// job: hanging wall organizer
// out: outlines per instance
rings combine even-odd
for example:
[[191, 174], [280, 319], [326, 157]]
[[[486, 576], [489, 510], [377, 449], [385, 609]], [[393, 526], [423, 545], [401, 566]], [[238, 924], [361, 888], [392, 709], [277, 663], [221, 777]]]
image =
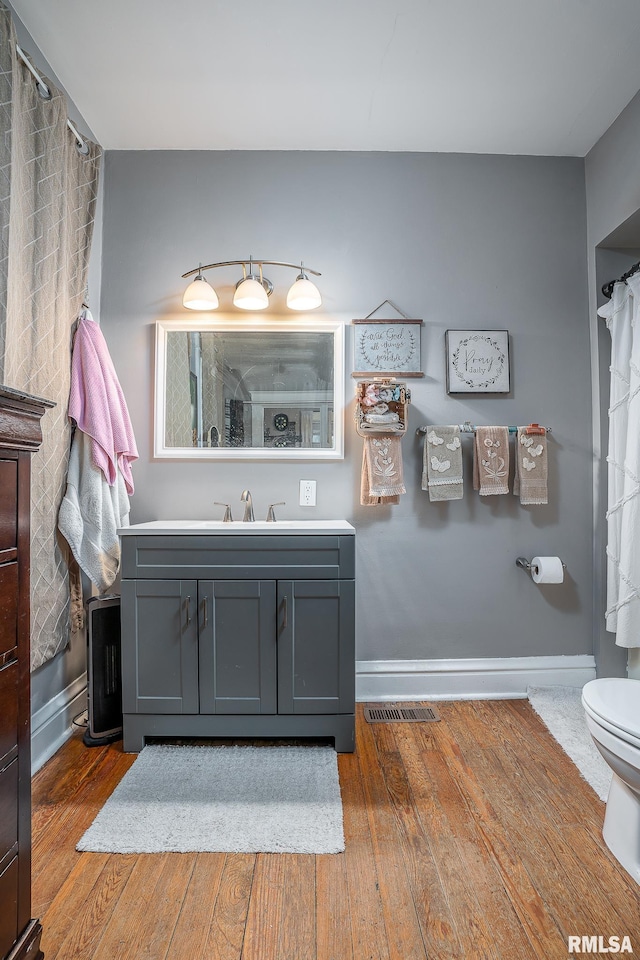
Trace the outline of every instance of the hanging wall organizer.
[[411, 400], [411, 393], [405, 383], [389, 378], [373, 378], [359, 381], [356, 385], [356, 405], [355, 416], [357, 433], [362, 437], [381, 436], [402, 436], [406, 433], [408, 412], [407, 407]]
[[[422, 319], [411, 319], [389, 300], [385, 300], [364, 319], [354, 319], [354, 368], [353, 377], [392, 377], [399, 375], [406, 377], [424, 377], [421, 367], [421, 335]], [[387, 303], [401, 318], [383, 319], [373, 317]]]

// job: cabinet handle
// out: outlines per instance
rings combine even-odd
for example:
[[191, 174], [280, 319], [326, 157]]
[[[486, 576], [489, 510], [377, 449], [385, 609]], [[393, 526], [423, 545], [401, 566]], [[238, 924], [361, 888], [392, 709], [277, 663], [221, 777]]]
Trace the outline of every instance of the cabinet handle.
[[288, 623], [288, 615], [287, 598], [286, 594], [283, 598], [283, 630], [287, 629]]
[[206, 595], [203, 599], [203, 620], [204, 626], [207, 626], [208, 622], [207, 596], [206, 598]]
[[187, 595], [186, 600], [186, 622], [188, 626], [191, 622], [191, 616], [190, 607], [191, 597]]

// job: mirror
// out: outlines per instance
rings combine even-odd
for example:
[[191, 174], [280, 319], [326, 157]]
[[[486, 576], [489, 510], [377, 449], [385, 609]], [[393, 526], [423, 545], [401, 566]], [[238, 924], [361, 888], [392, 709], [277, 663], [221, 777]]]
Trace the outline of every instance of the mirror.
[[337, 459], [343, 457], [343, 416], [344, 390], [343, 324], [330, 321], [214, 321], [196, 324], [189, 319], [184, 321], [166, 321], [156, 323], [155, 457], [189, 459]]

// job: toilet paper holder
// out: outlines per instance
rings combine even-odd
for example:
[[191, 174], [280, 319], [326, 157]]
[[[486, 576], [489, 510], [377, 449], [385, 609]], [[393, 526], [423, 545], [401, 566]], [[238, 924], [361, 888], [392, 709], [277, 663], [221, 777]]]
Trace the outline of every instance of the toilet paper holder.
[[[518, 557], [515, 562], [517, 566], [525, 570], [530, 574], [532, 569], [532, 562], [524, 557]], [[567, 567], [565, 562], [561, 560], [562, 566], [564, 571], [566, 571]]]

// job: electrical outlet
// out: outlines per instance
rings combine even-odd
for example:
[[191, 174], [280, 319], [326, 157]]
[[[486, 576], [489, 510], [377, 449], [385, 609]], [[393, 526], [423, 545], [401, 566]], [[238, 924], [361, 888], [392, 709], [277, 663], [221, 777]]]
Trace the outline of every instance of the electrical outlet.
[[316, 480], [300, 480], [300, 496], [299, 501], [300, 505], [309, 507], [316, 506]]

